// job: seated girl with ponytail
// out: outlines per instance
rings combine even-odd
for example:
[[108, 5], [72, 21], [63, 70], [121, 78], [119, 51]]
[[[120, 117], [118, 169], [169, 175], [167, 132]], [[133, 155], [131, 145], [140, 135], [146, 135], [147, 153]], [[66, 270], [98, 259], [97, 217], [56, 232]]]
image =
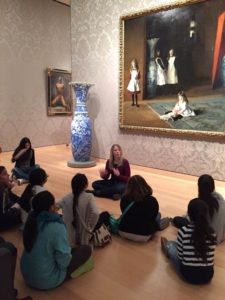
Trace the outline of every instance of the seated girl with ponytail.
[[26, 283], [30, 286], [38, 289], [47, 290], [55, 288], [61, 284], [67, 279], [71, 277], [74, 278], [89, 270], [93, 267], [93, 263], [91, 255], [91, 247], [87, 246], [81, 246], [71, 250], [68, 239], [65, 225], [62, 219], [55, 211], [55, 200], [53, 195], [49, 191], [44, 191], [39, 193], [34, 197], [32, 202], [33, 210], [29, 215], [24, 228], [23, 236], [24, 250], [22, 256], [20, 265], [22, 274]]
[[205, 202], [197, 198], [195, 198], [189, 202], [188, 209], [188, 213], [190, 220], [190, 224], [182, 227], [178, 231], [177, 241], [168, 241], [165, 237], [161, 237], [161, 246], [164, 253], [171, 261], [179, 275], [188, 282], [195, 284], [204, 284], [209, 282], [212, 278], [214, 274], [214, 252], [216, 245], [216, 236], [213, 230], [209, 225], [207, 218], [208, 212], [208, 208]]
[[94, 195], [85, 191], [88, 186], [88, 182], [87, 177], [83, 174], [77, 173], [72, 179], [71, 183], [72, 193], [70, 193], [63, 198], [56, 204], [57, 208], [62, 209], [63, 215], [63, 219], [66, 225], [69, 237], [70, 243], [72, 246], [77, 245], [87, 245], [91, 244], [92, 232], [100, 227], [104, 223], [106, 226], [109, 225], [109, 212], [103, 212], [99, 214]]
[[[215, 184], [214, 180], [212, 176], [207, 174], [204, 174], [199, 177], [198, 182], [198, 198], [205, 202], [208, 208], [208, 212], [207, 219], [210, 225], [216, 233], [217, 239], [218, 244], [225, 240], [225, 201], [222, 195], [215, 191]], [[188, 216], [182, 217], [178, 216], [173, 218], [173, 223], [178, 229], [185, 225], [189, 224], [189, 220]]]

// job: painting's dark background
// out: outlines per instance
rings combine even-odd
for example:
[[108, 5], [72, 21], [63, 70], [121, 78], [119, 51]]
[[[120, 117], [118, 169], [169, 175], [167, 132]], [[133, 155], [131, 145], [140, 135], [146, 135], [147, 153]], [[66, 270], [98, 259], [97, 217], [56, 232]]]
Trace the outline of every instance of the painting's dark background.
[[[146, 20], [146, 39], [157, 37], [160, 38], [156, 48], [161, 49], [161, 56], [166, 65], [169, 48], [174, 48], [177, 59], [177, 67], [179, 84], [181, 88], [186, 89], [191, 86], [211, 83], [212, 70], [214, 50], [218, 16], [225, 11], [225, 0], [214, 0], [185, 6], [145, 16]], [[196, 35], [194, 38], [190, 39], [190, 22], [193, 18], [196, 22]], [[146, 44], [146, 70], [148, 65], [149, 50]]]

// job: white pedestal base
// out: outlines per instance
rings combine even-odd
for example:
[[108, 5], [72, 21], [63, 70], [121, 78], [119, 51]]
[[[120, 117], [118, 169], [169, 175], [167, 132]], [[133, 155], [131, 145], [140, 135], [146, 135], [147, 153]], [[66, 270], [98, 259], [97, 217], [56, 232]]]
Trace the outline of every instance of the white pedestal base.
[[72, 160], [68, 161], [67, 164], [68, 167], [77, 168], [87, 168], [92, 167], [96, 165], [96, 161], [92, 160], [84, 162], [75, 161], [73, 158]]

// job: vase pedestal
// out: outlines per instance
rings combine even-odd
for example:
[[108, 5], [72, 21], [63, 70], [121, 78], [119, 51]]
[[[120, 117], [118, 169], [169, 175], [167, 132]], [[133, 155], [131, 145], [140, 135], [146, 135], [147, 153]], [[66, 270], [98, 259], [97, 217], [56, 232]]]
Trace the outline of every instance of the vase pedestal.
[[76, 98], [76, 105], [74, 111], [74, 115], [73, 119], [71, 123], [71, 144], [73, 159], [67, 162], [67, 166], [75, 168], [86, 168], [95, 166], [96, 162], [94, 160], [90, 159], [91, 155], [92, 141], [92, 123], [87, 110], [86, 104], [88, 91], [93, 84], [86, 83], [70, 82], [70, 85], [72, 85]]
[[86, 161], [84, 162], [76, 161], [73, 159], [69, 161], [68, 160], [67, 165], [68, 167], [77, 168], [87, 168], [92, 167], [96, 165], [96, 161], [92, 160]]

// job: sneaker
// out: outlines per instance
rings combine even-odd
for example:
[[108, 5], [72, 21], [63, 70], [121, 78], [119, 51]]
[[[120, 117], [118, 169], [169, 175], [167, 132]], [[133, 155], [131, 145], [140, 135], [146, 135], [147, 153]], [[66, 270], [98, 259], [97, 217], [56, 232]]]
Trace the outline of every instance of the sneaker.
[[115, 200], [120, 200], [121, 196], [120, 194], [113, 194], [112, 199]]
[[162, 251], [167, 258], [169, 258], [169, 255], [167, 245], [168, 241], [165, 237], [161, 237], [161, 247]]
[[19, 186], [23, 184], [29, 183], [29, 181], [25, 179], [19, 178], [21, 179], [17, 179], [17, 183]]
[[160, 227], [159, 225], [161, 231], [162, 230], [163, 230], [169, 226], [170, 222], [170, 218], [168, 217], [164, 217], [166, 218], [162, 218], [160, 221]]

